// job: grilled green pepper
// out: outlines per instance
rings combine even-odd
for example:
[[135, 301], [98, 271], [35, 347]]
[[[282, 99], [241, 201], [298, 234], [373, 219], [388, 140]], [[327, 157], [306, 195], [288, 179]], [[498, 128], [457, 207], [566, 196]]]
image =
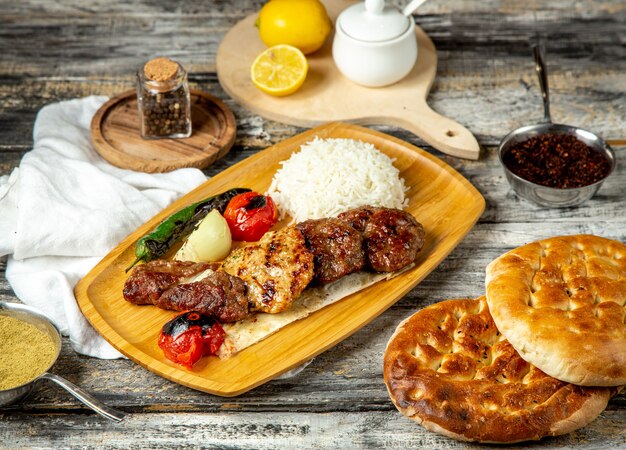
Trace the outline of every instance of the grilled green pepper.
[[242, 193], [249, 192], [251, 189], [241, 188], [235, 188], [193, 204], [176, 212], [160, 223], [157, 227], [137, 241], [135, 250], [136, 260], [126, 269], [126, 273], [140, 261], [149, 262], [162, 256], [176, 243], [192, 232], [199, 223], [211, 210], [215, 209], [223, 214], [227, 205], [233, 197]]

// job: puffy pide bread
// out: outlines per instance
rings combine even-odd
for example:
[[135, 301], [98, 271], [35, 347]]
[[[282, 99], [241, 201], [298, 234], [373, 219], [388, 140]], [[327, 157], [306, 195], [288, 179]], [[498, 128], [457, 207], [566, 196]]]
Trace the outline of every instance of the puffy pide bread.
[[547, 375], [521, 358], [515, 350], [499, 332], [489, 312], [485, 298], [449, 300], [432, 305], [418, 312], [401, 323], [389, 341], [384, 356], [384, 378], [392, 401], [403, 414], [431, 430], [459, 440], [498, 443], [510, 443], [564, 434], [586, 425], [600, 414], [618, 388], [582, 387], [560, 381]]
[[626, 246], [619, 242], [591, 235], [576, 235], [551, 238], [529, 244], [506, 253], [489, 264], [486, 271], [486, 295], [491, 313], [498, 328], [523, 358], [555, 378], [576, 384], [588, 386], [614, 386], [626, 384]]

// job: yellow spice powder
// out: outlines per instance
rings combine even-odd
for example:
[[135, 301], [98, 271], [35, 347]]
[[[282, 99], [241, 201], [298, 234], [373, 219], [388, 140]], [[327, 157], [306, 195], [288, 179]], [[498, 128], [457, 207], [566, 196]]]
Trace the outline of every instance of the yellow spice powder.
[[0, 390], [10, 389], [21, 385], [34, 379], [43, 373], [53, 362], [56, 356], [56, 347], [51, 337], [31, 324], [13, 317], [0, 315]]

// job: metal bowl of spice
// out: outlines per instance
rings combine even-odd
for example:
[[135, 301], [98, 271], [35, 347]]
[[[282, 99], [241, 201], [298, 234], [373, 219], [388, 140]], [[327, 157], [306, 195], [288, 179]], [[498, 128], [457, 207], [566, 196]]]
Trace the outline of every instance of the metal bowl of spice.
[[61, 336], [57, 328], [50, 320], [33, 308], [22, 304], [0, 302], [0, 408], [18, 402], [28, 395], [38, 380], [49, 380], [62, 387], [87, 406], [106, 418], [115, 421], [121, 421], [126, 414], [104, 404], [82, 389], [65, 379], [48, 371], [55, 363], [61, 351]]
[[544, 105], [544, 119], [542, 123], [516, 129], [503, 138], [499, 147], [499, 158], [509, 183], [518, 195], [543, 206], [558, 207], [576, 206], [590, 199], [598, 190], [604, 181], [615, 170], [616, 160], [613, 151], [605, 142], [593, 133], [574, 126], [551, 123], [547, 74], [544, 61], [544, 50], [542, 45], [537, 45], [533, 48], [535, 60], [535, 66], [539, 79]]
[[616, 165], [616, 160], [613, 152], [607, 144], [594, 134], [584, 130], [566, 125], [548, 123], [523, 127], [513, 131], [502, 140], [499, 149], [499, 158], [509, 183], [518, 195], [543, 206], [558, 207], [576, 206], [593, 197], [604, 181], [613, 171]]

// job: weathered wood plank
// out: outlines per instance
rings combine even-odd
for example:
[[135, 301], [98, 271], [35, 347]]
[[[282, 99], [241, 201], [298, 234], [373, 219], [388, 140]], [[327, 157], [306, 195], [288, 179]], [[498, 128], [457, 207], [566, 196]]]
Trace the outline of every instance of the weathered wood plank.
[[[92, 16], [106, 14], [142, 15], [155, 16], [166, 14], [182, 14], [224, 16], [246, 15], [259, 10], [266, 0], [214, 0], [209, 3], [203, 2], [187, 2], [179, 4], [155, 1], [147, 3], [136, 2], [132, 0], [121, 0], [114, 2], [103, 0], [91, 0], [87, 2], [80, 0], [64, 0], [63, 2], [31, 0], [24, 0], [20, 2], [3, 2], [0, 6], [0, 15], [22, 15], [26, 11], [32, 16], [41, 15], [52, 16], [56, 14]], [[623, 13], [625, 9], [623, 2], [616, 0], [591, 0], [581, 3], [577, 0], [535, 0], [531, 5], [509, 0], [449, 0], [445, 2], [430, 2], [421, 6], [416, 15], [436, 14], [440, 15], [478, 13], [486, 14], [496, 12], [523, 17], [526, 21], [538, 18], [554, 20], [560, 17], [578, 17], [582, 15], [589, 18], [599, 16], [603, 17]], [[388, 3], [400, 7], [407, 3], [403, 0], [388, 0]]]
[[[59, 82], [25, 83], [22, 90], [15, 86], [4, 87], [0, 84], [0, 104], [11, 102], [16, 106], [3, 115], [4, 126], [0, 128], [0, 140], [6, 147], [0, 146], [0, 164], [6, 164], [7, 168], [14, 167], [16, 158], [32, 147], [32, 127], [36, 111], [46, 104], [55, 101], [95, 94], [111, 96], [132, 87], [131, 82], [123, 80], [104, 84], [89, 82]], [[475, 134], [480, 126], [485, 134], [479, 136], [480, 143], [487, 147], [478, 163], [447, 157], [442, 158], [471, 178], [471, 168], [483, 169], [482, 165], [486, 163], [486, 173], [480, 173], [481, 179], [477, 179], [475, 184], [480, 189], [482, 185], [489, 186], [494, 182], [505, 183], [498, 165], [497, 155], [492, 147], [512, 128], [536, 121], [540, 113], [539, 98], [532, 102], [520, 101], [515, 107], [520, 116], [528, 116], [527, 121], [517, 121], [513, 114], [508, 115], [501, 109], [489, 104], [488, 98], [481, 93], [470, 93], [452, 99], [447, 91], [433, 94], [433, 106], [441, 112], [462, 119]], [[193, 87], [207, 91], [225, 100], [237, 117], [238, 129], [236, 146], [232, 153], [236, 155], [238, 147], [250, 147], [250, 154], [297, 133], [301, 129], [255, 117], [228, 98], [216, 83], [193, 83]], [[582, 112], [580, 105], [593, 104], [593, 100], [574, 96], [568, 99], [566, 106], [574, 117], [568, 118], [568, 122], [583, 125], [608, 139], [620, 139], [623, 132], [622, 124], [626, 122], [626, 113], [618, 111], [626, 109], [626, 85], [622, 99], [615, 99], [613, 108], [610, 104], [603, 105], [599, 112], [591, 108]], [[390, 127], [373, 127], [428, 149], [438, 156], [442, 155], [426, 146], [421, 140], [411, 133]], [[617, 188], [623, 184], [624, 164], [618, 164], [617, 172], [610, 180]], [[600, 193], [612, 198], [621, 191], [615, 188], [608, 192], [606, 187]], [[615, 147], [621, 161], [626, 151], [623, 147]], [[591, 114], [594, 127], [587, 123], [585, 114]], [[32, 96], [23, 95], [23, 91], [32, 94]], [[15, 153], [16, 148], [22, 150]]]
[[[61, 357], [52, 371], [91, 391], [101, 399], [133, 412], [168, 411], [185, 411], [226, 412], [231, 410], [306, 413], [387, 411], [393, 408], [382, 380], [382, 357], [388, 340], [399, 323], [417, 310], [430, 304], [448, 298], [473, 297], [481, 294], [484, 275], [477, 273], [464, 279], [465, 288], [457, 285], [448, 292], [421, 285], [386, 312], [351, 337], [319, 356], [301, 372], [292, 378], [275, 380], [236, 398], [222, 398], [190, 389], [160, 378], [128, 360], [105, 361], [76, 355], [65, 341]], [[75, 410], [80, 407], [76, 400], [55, 386], [42, 383], [24, 404], [11, 407], [9, 411], [26, 411], [35, 414], [50, 410], [61, 412]], [[626, 395], [622, 394], [611, 400], [608, 410], [621, 409], [626, 420]], [[446, 285], [449, 277], [456, 278], [457, 268], [435, 284]]]
[[[214, 50], [225, 30], [241, 18], [258, 10], [262, 2], [249, 2], [237, 1], [172, 6], [165, 3], [151, 2], [150, 6], [126, 2], [113, 2], [85, 7], [84, 2], [65, 2], [61, 5], [50, 2], [20, 2], [3, 8], [1, 12], [6, 24], [5, 38], [15, 44], [9, 51], [27, 56], [36, 55], [41, 61], [32, 61], [49, 74], [51, 69], [68, 71], [73, 65], [64, 69], [56, 65], [44, 65], [43, 61], [47, 58], [54, 62], [77, 55], [85, 61], [72, 64], [85, 64], [86, 54], [80, 49], [99, 46], [98, 37], [109, 38], [105, 46], [100, 47], [109, 51], [112, 57], [130, 63], [133, 55], [129, 50], [138, 49], [137, 57], [154, 49], [170, 51], [182, 55], [192, 55]], [[497, 49], [504, 55], [512, 57], [511, 50], [524, 52], [528, 38], [538, 34], [545, 37], [553, 48], [577, 57], [593, 56], [596, 61], [604, 59], [613, 64], [621, 64], [610, 57], [619, 54], [619, 38], [626, 15], [623, 3], [618, 1], [586, 2], [584, 9], [578, 2], [537, 2], [534, 8], [512, 2], [464, 2], [458, 1], [423, 5], [415, 20], [440, 43], [441, 51], [451, 48], [456, 51], [481, 48]], [[30, 33], [35, 26], [50, 39], [44, 45], [32, 46], [32, 42], [19, 38]], [[592, 53], [594, 45], [603, 46]], [[98, 63], [90, 69], [104, 66]], [[572, 45], [578, 39], [579, 46]]]
[[[451, 73], [442, 72], [441, 66], [428, 103], [437, 111], [462, 123], [472, 131], [482, 145], [497, 145], [501, 138], [514, 128], [538, 122], [542, 116], [541, 101], [529, 54], [519, 66], [495, 70], [491, 73], [482, 74], [469, 67], [454, 68]], [[618, 140], [625, 139], [623, 124], [626, 118], [626, 79], [622, 76], [626, 67], [599, 67], [595, 69], [559, 72], [551, 75], [553, 115], [555, 121], [580, 126], [594, 132], [606, 139]], [[0, 104], [7, 109], [5, 117], [7, 128], [0, 128], [0, 141], [5, 145], [30, 145], [32, 141], [30, 132], [36, 112], [44, 105], [56, 101], [95, 94], [112, 96], [133, 88], [132, 74], [137, 63], [133, 59], [134, 65], [126, 69], [126, 75], [106, 81], [96, 81], [92, 79], [81, 77], [68, 80], [62, 77], [24, 81], [18, 85], [1, 83], [0, 88]], [[229, 99], [215, 80], [206, 80], [203, 73], [199, 72], [191, 75], [192, 86], [211, 93], [225, 100], [238, 118], [251, 117], [249, 113]], [[18, 127], [19, 133], [11, 132], [14, 127]], [[626, 60], [626, 55], [622, 55], [621, 60]]]
[[[0, 436], [10, 433], [9, 446], [17, 448], [70, 448], [101, 449], [178, 448], [257, 449], [292, 448], [310, 449], [331, 448], [391, 448], [439, 448], [462, 449], [475, 448], [475, 445], [455, 441], [427, 431], [395, 411], [364, 413], [333, 413], [301, 415], [294, 414], [236, 413], [211, 414], [207, 413], [187, 413], [133, 414], [123, 424], [110, 425], [91, 415], [78, 414], [33, 416], [23, 414], [5, 415], [0, 422]], [[541, 440], [541, 449], [568, 449], [582, 445], [590, 449], [613, 449], [624, 445], [623, 419], [618, 412], [607, 411], [586, 427], [565, 436]], [[514, 448], [538, 448], [537, 443], [517, 444]], [[139, 438], [128, 440], [130, 434]]]
[[[619, 167], [593, 200], [580, 207], [558, 210], [538, 207], [518, 199], [509, 188], [500, 169], [495, 148], [501, 137], [513, 128], [539, 120], [542, 112], [528, 40], [536, 36], [546, 38], [554, 120], [583, 126], [609, 139], [626, 139], [626, 50], [623, 31], [626, 24], [626, 6], [623, 1], [538, 0], [530, 3], [505, 0], [453, 0], [423, 4], [416, 19], [434, 40], [439, 56], [438, 75], [429, 100], [434, 109], [468, 126], [486, 150], [478, 162], [462, 161], [426, 148], [464, 174], [486, 196], [487, 208], [476, 227], [434, 272], [389, 310], [343, 342], [319, 356], [294, 378], [272, 381], [240, 397], [227, 399], [201, 393], [162, 379], [127, 360], [104, 361], [76, 355], [65, 338], [61, 357], [53, 371], [88, 389], [104, 400], [134, 414], [125, 424], [113, 425], [91, 414], [64, 391], [42, 384], [25, 403], [0, 411], [0, 447], [85, 448], [277, 448], [288, 447], [315, 448], [467, 448], [471, 446], [436, 436], [411, 423], [397, 412], [389, 400], [382, 379], [382, 357], [387, 340], [399, 322], [423, 306], [448, 298], [473, 297], [484, 293], [484, 268], [491, 260], [507, 250], [540, 238], [561, 234], [593, 233], [626, 241], [626, 146], [616, 146]], [[80, 1], [27, 0], [19, 2], [0, 2], [0, 156], [0, 174], [8, 173], [32, 146], [32, 126], [37, 110], [51, 102], [94, 94], [111, 96], [133, 87], [137, 62], [161, 52], [179, 59], [190, 68], [192, 86], [223, 98], [236, 114], [239, 128], [234, 150], [205, 172], [211, 176], [260, 150], [302, 130], [255, 116], [230, 100], [217, 83], [214, 60], [220, 39], [232, 24], [260, 8], [264, 0], [195, 2]], [[625, 445], [626, 394], [618, 395], [599, 419], [584, 429], [564, 437], [542, 441], [541, 448], [613, 448]], [[17, 300], [5, 278], [6, 258], [0, 258], [0, 301]], [[424, 144], [412, 134], [393, 127], [374, 127], [419, 146]]]
[[[536, 11], [520, 7], [511, 2], [464, 3], [456, 1], [422, 6], [418, 21], [432, 37], [439, 50], [439, 72], [430, 100], [434, 109], [463, 123], [486, 145], [494, 145], [502, 136], [515, 127], [537, 121], [542, 113], [528, 42], [529, 37], [544, 34], [547, 40], [554, 120], [585, 126], [608, 139], [623, 139], [622, 125], [626, 116], [626, 80], [622, 75], [626, 66], [626, 51], [620, 38], [626, 22], [626, 10], [621, 2], [594, 2], [583, 10], [577, 2], [538, 2]], [[154, 10], [127, 2], [101, 3], [86, 7], [80, 2], [65, 4], [20, 2], [5, 7], [0, 43], [9, 51], [0, 57], [8, 62], [0, 65], [0, 105], [8, 106], [7, 120], [13, 125], [23, 124], [25, 132], [11, 134], [28, 138], [35, 111], [48, 102], [92, 94], [114, 95], [133, 85], [133, 75], [140, 61], [160, 52], [178, 58], [189, 67], [192, 80], [202, 89], [224, 96], [215, 79], [213, 62], [221, 37], [233, 22], [256, 10], [261, 2], [213, 2], [185, 7], [155, 6]], [[40, 40], [25, 39], [34, 32], [52, 36], [44, 46]], [[0, 143], [5, 140], [0, 129]], [[25, 10], [29, 20], [23, 20]]]

